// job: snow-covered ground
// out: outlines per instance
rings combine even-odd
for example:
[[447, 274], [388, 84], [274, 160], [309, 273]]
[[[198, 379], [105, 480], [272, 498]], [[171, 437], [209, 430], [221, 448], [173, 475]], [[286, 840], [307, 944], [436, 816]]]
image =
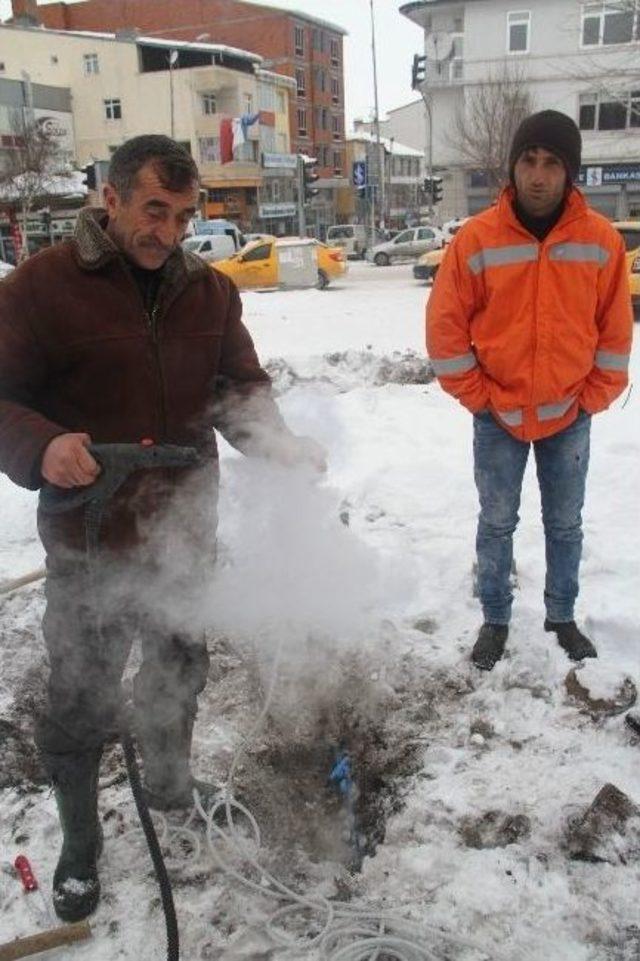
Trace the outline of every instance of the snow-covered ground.
[[[320, 484], [245, 460], [222, 444], [221, 576], [202, 609], [208, 624], [225, 638], [213, 640], [214, 665], [196, 728], [196, 757], [201, 773], [224, 777], [243, 736], [251, 737], [238, 776], [253, 807], [266, 821], [262, 860], [300, 891], [344, 898], [479, 943], [480, 950], [451, 945], [432, 930], [421, 936], [424, 952], [406, 958], [509, 959], [513, 961], [639, 961], [639, 852], [620, 838], [618, 863], [570, 860], [564, 842], [568, 821], [588, 807], [600, 788], [610, 781], [640, 805], [640, 752], [619, 715], [594, 719], [568, 698], [564, 681], [571, 664], [543, 628], [544, 549], [533, 463], [528, 466], [516, 543], [517, 586], [508, 656], [487, 676], [471, 668], [468, 655], [481, 618], [473, 592], [472, 565], [477, 507], [471, 460], [471, 417], [435, 384], [392, 384], [384, 374], [409, 350], [422, 354], [425, 288], [413, 281], [410, 265], [382, 269], [355, 263], [345, 280], [326, 291], [244, 294], [245, 317], [263, 361], [274, 371], [282, 411], [296, 432], [316, 436], [329, 449], [329, 471]], [[639, 396], [636, 390], [594, 421], [578, 618], [601, 652], [597, 662], [581, 673], [597, 696], [607, 696], [625, 676], [640, 684]], [[163, 920], [146, 850], [135, 834], [135, 815], [115, 749], [109, 754], [101, 800], [106, 842], [101, 865], [103, 900], [92, 922], [93, 942], [60, 951], [58, 956], [81, 961], [150, 961], [165, 955]], [[226, 876], [204, 851], [195, 861], [170, 860], [185, 959], [321, 958], [315, 946], [283, 954], [264, 930], [274, 905]], [[17, 784], [0, 781], [0, 943], [47, 926], [42, 903], [24, 895], [7, 866], [20, 851], [30, 856], [47, 893], [57, 856], [58, 835], [53, 797], [27, 779]], [[376, 817], [387, 820], [385, 838], [352, 879], [340, 863], [340, 817], [333, 801], [305, 796], [296, 764], [321, 767], [332, 713], [349, 715], [340, 730], [349, 732], [356, 777], [370, 762], [381, 776], [359, 787], [381, 797]], [[44, 600], [38, 583], [0, 600], [0, 775], [21, 755], [23, 774], [34, 761], [18, 731], [42, 678], [39, 620]], [[0, 584], [41, 564], [34, 523], [34, 497], [0, 478]], [[252, 734], [277, 651], [280, 658], [269, 721]], [[637, 378], [640, 364], [637, 329], [630, 377]], [[500, 839], [498, 826], [508, 816], [514, 833]], [[353, 959], [378, 957], [374, 949]]]

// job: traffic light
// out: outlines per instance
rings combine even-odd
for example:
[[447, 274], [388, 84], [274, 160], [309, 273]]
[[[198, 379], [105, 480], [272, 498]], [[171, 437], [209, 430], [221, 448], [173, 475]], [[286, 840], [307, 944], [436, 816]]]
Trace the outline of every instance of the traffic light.
[[82, 182], [87, 188], [89, 190], [95, 191], [97, 188], [97, 183], [96, 166], [94, 162], [80, 169], [84, 176]]
[[434, 206], [443, 200], [443, 177], [424, 178], [424, 191], [431, 205]]
[[413, 59], [412, 70], [412, 78], [411, 85], [413, 90], [417, 89], [425, 82], [426, 76], [426, 65], [427, 57], [416, 54]]
[[305, 203], [311, 202], [319, 193], [319, 188], [313, 185], [319, 180], [319, 175], [316, 166], [316, 161], [313, 159], [303, 159], [303, 177], [304, 199]]

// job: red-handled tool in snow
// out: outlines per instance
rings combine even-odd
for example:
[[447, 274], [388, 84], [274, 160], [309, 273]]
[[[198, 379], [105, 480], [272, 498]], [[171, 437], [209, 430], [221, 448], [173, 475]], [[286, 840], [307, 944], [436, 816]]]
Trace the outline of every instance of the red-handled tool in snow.
[[14, 862], [14, 866], [19, 875], [25, 892], [27, 893], [38, 890], [38, 883], [32, 870], [29, 860], [23, 855], [18, 855]]
[[[40, 887], [28, 857], [20, 853], [14, 860], [14, 867], [21, 881], [25, 894], [29, 895], [35, 892], [39, 895], [39, 906], [35, 912], [39, 921], [43, 920], [49, 925], [56, 925], [57, 921], [54, 917], [50, 907]], [[29, 899], [29, 905], [35, 908], [31, 898]]]
[[19, 877], [26, 896], [36, 892], [40, 895], [44, 911], [37, 912], [40, 916], [44, 915], [49, 928], [36, 934], [14, 940], [0, 945], [0, 961], [16, 961], [43, 952], [48, 952], [55, 948], [71, 944], [90, 938], [92, 934], [89, 924], [85, 921], [71, 925], [57, 926], [50, 909], [39, 887], [38, 882], [28, 858], [19, 854], [14, 861], [14, 867]]

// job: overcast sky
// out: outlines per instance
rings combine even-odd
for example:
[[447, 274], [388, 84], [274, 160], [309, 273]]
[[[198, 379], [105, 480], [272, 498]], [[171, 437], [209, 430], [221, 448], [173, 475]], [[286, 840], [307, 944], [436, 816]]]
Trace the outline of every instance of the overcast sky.
[[[371, 44], [370, 0], [271, 0], [268, 5], [295, 10], [322, 18], [346, 29], [350, 35], [345, 40], [345, 95], [348, 126], [355, 116], [367, 118], [372, 115], [374, 102]], [[412, 56], [422, 47], [422, 31], [399, 13], [398, 9], [405, 0], [374, 0], [378, 70], [379, 99], [381, 116], [388, 110], [416, 99], [410, 88], [410, 75]], [[0, 0], [0, 19], [5, 19], [11, 15], [10, 0]]]

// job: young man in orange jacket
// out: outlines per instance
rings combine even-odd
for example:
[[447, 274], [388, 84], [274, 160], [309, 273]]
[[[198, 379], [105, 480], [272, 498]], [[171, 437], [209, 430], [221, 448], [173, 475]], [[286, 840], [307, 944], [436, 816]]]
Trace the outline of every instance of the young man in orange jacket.
[[632, 317], [624, 245], [619, 234], [604, 217], [589, 208], [574, 183], [580, 168], [582, 136], [571, 118], [551, 109], [526, 117], [515, 134], [509, 157], [510, 181], [493, 207], [472, 218], [456, 235], [441, 266], [427, 308], [427, 349], [442, 388], [457, 398], [474, 416], [474, 472], [481, 506], [477, 533], [478, 587], [485, 619], [471, 656], [478, 669], [491, 670], [505, 652], [512, 601], [509, 579], [523, 476], [531, 444], [536, 460], [546, 544], [545, 630], [554, 633], [571, 660], [598, 656], [593, 644], [577, 627], [574, 616], [582, 542], [582, 510], [588, 464], [591, 416], [606, 409], [625, 388], [631, 343]]

